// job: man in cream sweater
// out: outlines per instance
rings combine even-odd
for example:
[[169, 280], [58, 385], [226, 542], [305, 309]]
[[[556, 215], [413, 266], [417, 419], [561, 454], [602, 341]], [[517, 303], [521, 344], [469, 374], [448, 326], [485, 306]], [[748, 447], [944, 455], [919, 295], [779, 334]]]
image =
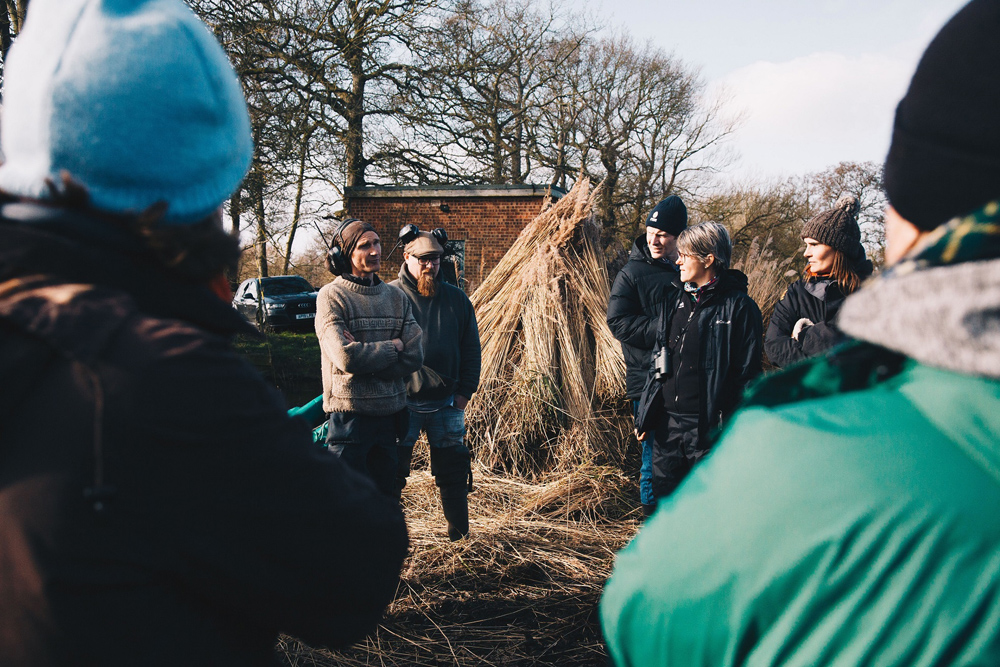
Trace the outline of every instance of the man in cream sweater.
[[405, 378], [422, 366], [421, 331], [413, 316], [410, 301], [400, 289], [384, 282], [378, 276], [382, 251], [379, 236], [371, 225], [358, 219], [343, 224], [334, 241], [335, 248], [327, 260], [328, 269], [338, 277], [321, 289], [317, 301], [316, 330], [321, 350], [324, 399], [324, 409], [330, 416], [327, 440], [330, 451], [355, 468], [368, 474], [384, 494], [394, 496], [397, 442], [406, 434], [408, 427]]

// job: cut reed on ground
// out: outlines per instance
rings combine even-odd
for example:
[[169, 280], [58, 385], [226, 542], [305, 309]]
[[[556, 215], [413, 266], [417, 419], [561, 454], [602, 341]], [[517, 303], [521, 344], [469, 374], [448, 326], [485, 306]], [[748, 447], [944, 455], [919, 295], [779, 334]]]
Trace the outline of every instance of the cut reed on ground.
[[368, 640], [349, 650], [336, 652], [310, 648], [291, 638], [282, 638], [277, 652], [287, 665], [359, 667], [363, 665], [407, 666], [438, 665], [501, 667], [536, 665], [565, 665], [603, 667], [608, 664], [597, 617], [597, 602], [616, 553], [634, 533], [638, 525], [634, 483], [613, 467], [585, 466], [574, 471], [542, 475], [534, 484], [475, 466], [476, 489], [470, 496], [470, 537], [455, 543], [448, 542], [434, 481], [425, 466], [414, 473], [404, 491], [403, 503], [410, 532], [411, 554], [404, 566], [400, 589], [381, 626]]

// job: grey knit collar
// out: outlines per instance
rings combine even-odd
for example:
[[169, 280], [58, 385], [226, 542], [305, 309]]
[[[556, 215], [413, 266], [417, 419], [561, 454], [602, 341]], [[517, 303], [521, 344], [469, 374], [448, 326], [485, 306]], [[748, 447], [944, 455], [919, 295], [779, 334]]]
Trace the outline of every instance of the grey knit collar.
[[901, 273], [897, 271], [871, 281], [846, 300], [840, 311], [837, 322], [840, 329], [855, 338], [880, 345], [931, 366], [973, 375], [1000, 378], [1000, 260], [995, 259], [928, 268]]

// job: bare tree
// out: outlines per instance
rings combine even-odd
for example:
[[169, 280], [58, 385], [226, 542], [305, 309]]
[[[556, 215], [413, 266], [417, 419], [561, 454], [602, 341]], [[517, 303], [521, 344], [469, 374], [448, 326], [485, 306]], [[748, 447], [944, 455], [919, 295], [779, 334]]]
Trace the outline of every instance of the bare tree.
[[[664, 195], [687, 192], [695, 173], [714, 170], [724, 164], [724, 157], [715, 150], [734, 128], [734, 121], [721, 120], [718, 104], [707, 104], [702, 96], [703, 86], [696, 72], [675, 58], [649, 45], [637, 46], [631, 38], [619, 35], [585, 43], [579, 65], [567, 73], [580, 79], [564, 87], [570, 91], [566, 104], [549, 107], [549, 127], [556, 129], [558, 134], [543, 145], [560, 147], [544, 164], [564, 173], [574, 166], [592, 179], [605, 181], [599, 213], [605, 242], [622, 241], [636, 233], [648, 209]], [[561, 154], [563, 137], [572, 139], [568, 157]], [[561, 125], [571, 121], [572, 127]]]
[[29, 0], [6, 0], [0, 11], [0, 79], [2, 81], [3, 67], [6, 62], [8, 52], [16, 37], [20, 33], [28, 10]]
[[582, 37], [564, 21], [555, 5], [538, 8], [532, 0], [461, 0], [452, 12], [441, 15], [437, 24], [414, 45], [421, 61], [405, 101], [409, 124], [386, 155], [395, 160], [393, 175], [421, 183], [445, 181], [463, 183], [524, 183], [536, 168], [537, 127], [543, 109], [554, 100], [553, 90], [563, 64], [573, 57]]
[[718, 222], [725, 225], [729, 231], [733, 242], [735, 256], [744, 256], [755, 243], [783, 259], [792, 259], [794, 267], [803, 264], [801, 253], [804, 246], [800, 236], [802, 226], [809, 214], [809, 192], [794, 179], [784, 181], [758, 184], [734, 184], [693, 200], [689, 208], [692, 224], [709, 221]]

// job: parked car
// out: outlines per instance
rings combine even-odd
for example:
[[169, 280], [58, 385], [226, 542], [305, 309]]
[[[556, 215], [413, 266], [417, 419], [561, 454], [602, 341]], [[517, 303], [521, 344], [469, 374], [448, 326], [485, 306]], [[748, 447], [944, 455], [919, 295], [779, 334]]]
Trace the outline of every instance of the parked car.
[[266, 329], [297, 328], [312, 329], [316, 313], [317, 290], [301, 276], [290, 275], [247, 279], [236, 290], [233, 301], [233, 306], [262, 331]]

